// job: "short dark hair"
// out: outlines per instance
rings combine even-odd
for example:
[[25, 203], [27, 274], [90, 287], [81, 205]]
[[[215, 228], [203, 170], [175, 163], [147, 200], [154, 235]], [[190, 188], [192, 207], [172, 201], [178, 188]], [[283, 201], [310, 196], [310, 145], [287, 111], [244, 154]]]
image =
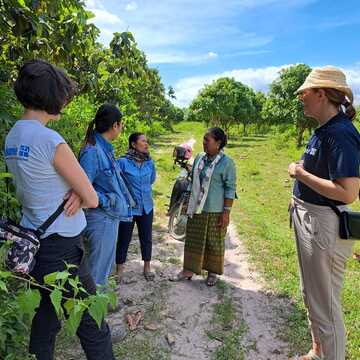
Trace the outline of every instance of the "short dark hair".
[[227, 144], [227, 136], [223, 130], [221, 128], [217, 127], [213, 127], [213, 128], [208, 129], [208, 133], [217, 141], [220, 141], [220, 149], [224, 148]]
[[134, 149], [133, 145], [132, 144], [132, 143], [136, 143], [139, 138], [139, 137], [144, 135], [144, 133], [139, 132], [135, 132], [130, 135], [128, 140], [129, 144], [129, 149]]
[[76, 83], [67, 76], [64, 71], [43, 60], [36, 59], [26, 62], [21, 68], [14, 86], [15, 93], [20, 103], [26, 108], [34, 110], [42, 110], [52, 115], [56, 115], [60, 113], [62, 108], [70, 102], [76, 93]]

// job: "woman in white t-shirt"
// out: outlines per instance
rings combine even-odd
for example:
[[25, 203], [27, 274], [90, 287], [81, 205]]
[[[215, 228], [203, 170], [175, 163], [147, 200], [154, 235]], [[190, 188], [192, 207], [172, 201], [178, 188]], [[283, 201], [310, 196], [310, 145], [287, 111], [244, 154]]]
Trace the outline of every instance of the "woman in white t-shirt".
[[[94, 208], [98, 206], [98, 199], [95, 191], [70, 148], [58, 133], [46, 127], [47, 123], [52, 120], [59, 121], [62, 109], [71, 101], [75, 93], [75, 86], [63, 71], [42, 60], [31, 60], [23, 65], [14, 86], [16, 96], [25, 109], [23, 116], [15, 124], [6, 137], [5, 146], [5, 158], [16, 187], [16, 195], [22, 206], [22, 214], [21, 225], [34, 230], [49, 217], [63, 201], [67, 199], [64, 211], [48, 229], [42, 238], [40, 248], [36, 256], [36, 264], [31, 274], [39, 283], [43, 283], [44, 276], [50, 273], [65, 270], [65, 263], [74, 264], [73, 275], [78, 275], [85, 289], [91, 294], [95, 293], [96, 288], [83, 260], [82, 232], [86, 226], [86, 222], [82, 207]], [[38, 360], [53, 360], [56, 336], [61, 326], [47, 291], [41, 290], [41, 302], [32, 323], [30, 338], [30, 353], [35, 355]], [[112, 350], [111, 337], [108, 325], [104, 321], [100, 328], [86, 311], [80, 323], [77, 333], [88, 360], [108, 360], [115, 359]]]

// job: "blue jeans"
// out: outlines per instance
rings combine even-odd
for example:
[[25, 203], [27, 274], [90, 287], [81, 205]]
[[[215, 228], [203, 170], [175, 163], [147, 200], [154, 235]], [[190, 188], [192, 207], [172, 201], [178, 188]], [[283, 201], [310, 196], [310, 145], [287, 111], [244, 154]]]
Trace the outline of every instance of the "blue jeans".
[[94, 280], [97, 285], [107, 285], [109, 276], [115, 261], [116, 245], [118, 233], [119, 220], [109, 216], [101, 209], [95, 209], [86, 211], [87, 226], [85, 230], [85, 235], [89, 244], [89, 264], [90, 272]]

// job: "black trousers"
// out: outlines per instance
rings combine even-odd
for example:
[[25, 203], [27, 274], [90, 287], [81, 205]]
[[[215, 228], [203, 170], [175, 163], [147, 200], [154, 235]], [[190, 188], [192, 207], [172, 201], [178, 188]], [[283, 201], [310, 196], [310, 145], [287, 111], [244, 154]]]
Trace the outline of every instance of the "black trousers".
[[[71, 270], [73, 276], [78, 275], [83, 287], [91, 294], [96, 293], [96, 286], [88, 270], [84, 257], [84, 252], [81, 235], [73, 237], [62, 237], [57, 234], [53, 234], [46, 238], [41, 240], [40, 248], [36, 256], [36, 264], [31, 274], [38, 282], [42, 284], [44, 275], [54, 272], [65, 270], [65, 263], [77, 265], [78, 267]], [[36, 355], [37, 360], [53, 360], [56, 335], [61, 330], [61, 325], [51, 301], [48, 291], [41, 289], [41, 300], [40, 305], [33, 319], [32, 324], [30, 338], [29, 353]], [[99, 328], [88, 312], [84, 312], [77, 333], [84, 351], [88, 360], [115, 360], [112, 349], [111, 335], [109, 327], [104, 320], [100, 328]], [[67, 294], [68, 297], [73, 294]]]
[[118, 239], [116, 253], [116, 264], [124, 264], [126, 261], [128, 249], [132, 236], [135, 223], [137, 225], [140, 243], [142, 256], [142, 261], [150, 261], [152, 253], [152, 232], [153, 214], [153, 210], [148, 214], [144, 213], [140, 216], [133, 216], [133, 222], [120, 222], [119, 226]]

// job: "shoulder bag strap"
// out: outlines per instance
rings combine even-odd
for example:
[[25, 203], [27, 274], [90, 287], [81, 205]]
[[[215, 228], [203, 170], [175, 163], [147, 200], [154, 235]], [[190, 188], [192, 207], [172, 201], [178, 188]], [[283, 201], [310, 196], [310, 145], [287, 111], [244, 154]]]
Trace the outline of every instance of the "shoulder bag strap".
[[45, 232], [49, 227], [59, 216], [63, 211], [64, 209], [65, 203], [66, 205], [67, 200], [64, 200], [62, 203], [50, 217], [35, 231], [36, 233], [39, 237], [45, 233]]
[[[10, 190], [9, 177], [7, 176], [5, 177], [6, 191], [6, 214], [8, 218], [10, 214], [9, 211], [9, 204]], [[5, 172], [8, 173], [9, 173], [9, 171], [5, 160], [4, 158], [5, 168]]]

